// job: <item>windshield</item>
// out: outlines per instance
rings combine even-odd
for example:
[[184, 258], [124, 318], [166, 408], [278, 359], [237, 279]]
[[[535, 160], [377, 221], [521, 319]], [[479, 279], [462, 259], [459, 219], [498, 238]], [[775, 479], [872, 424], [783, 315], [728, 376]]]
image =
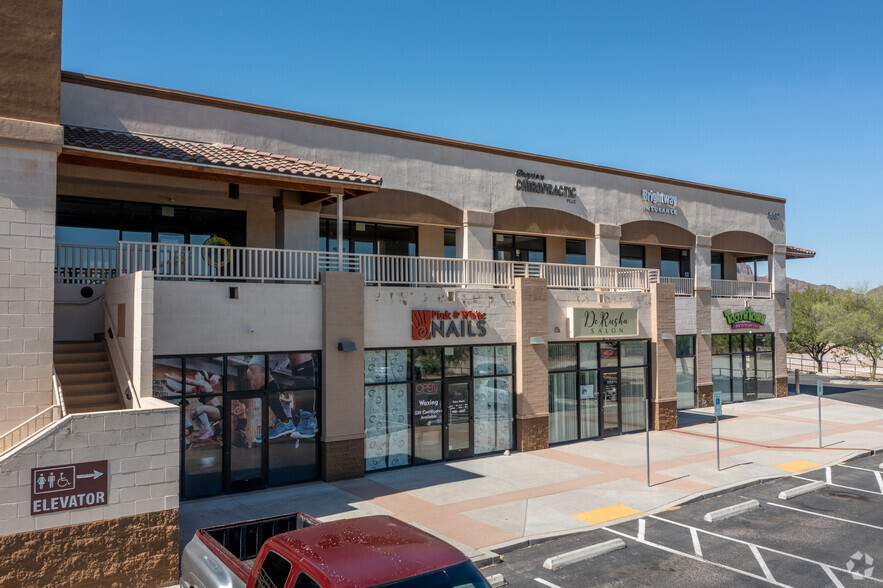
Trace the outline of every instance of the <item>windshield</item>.
[[484, 577], [470, 561], [466, 561], [459, 564], [424, 574], [419, 576], [382, 585], [382, 588], [491, 588]]

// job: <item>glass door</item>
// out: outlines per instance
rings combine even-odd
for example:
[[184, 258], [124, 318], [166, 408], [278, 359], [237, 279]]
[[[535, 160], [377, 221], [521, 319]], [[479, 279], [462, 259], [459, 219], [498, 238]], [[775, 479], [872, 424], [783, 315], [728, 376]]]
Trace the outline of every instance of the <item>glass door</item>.
[[619, 370], [601, 371], [603, 402], [602, 406], [603, 420], [603, 436], [617, 435], [621, 433], [620, 416], [620, 405], [619, 374]]
[[225, 491], [232, 492], [265, 488], [267, 484], [267, 459], [266, 406], [262, 399], [263, 393], [250, 393], [231, 396], [225, 406], [226, 429], [229, 433], [225, 440], [225, 455], [227, 463], [225, 481]]
[[744, 375], [743, 392], [745, 401], [752, 401], [757, 399], [757, 379], [756, 381], [757, 370], [756, 355], [752, 353], [746, 353], [744, 356], [744, 366], [745, 364]]
[[444, 385], [445, 422], [444, 429], [444, 460], [468, 457], [473, 456], [472, 433], [472, 425], [471, 380], [447, 380]]
[[442, 385], [440, 381], [425, 381], [414, 383], [414, 400], [412, 404], [412, 424], [414, 433], [414, 444], [413, 455], [415, 465], [442, 460], [442, 426], [443, 421], [442, 400]]

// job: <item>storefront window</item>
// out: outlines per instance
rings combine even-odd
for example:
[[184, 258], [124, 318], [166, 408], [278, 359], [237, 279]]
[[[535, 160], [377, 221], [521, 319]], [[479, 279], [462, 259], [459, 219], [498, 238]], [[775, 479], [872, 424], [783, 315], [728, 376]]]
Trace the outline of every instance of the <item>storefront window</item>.
[[494, 234], [494, 259], [505, 261], [540, 262], [545, 262], [545, 238], [537, 236], [501, 234]]
[[620, 266], [627, 268], [641, 268], [645, 267], [645, 247], [640, 245], [620, 244]]
[[690, 250], [663, 247], [661, 250], [661, 260], [660, 275], [663, 277], [682, 277], [686, 278], [690, 277]]
[[584, 240], [566, 239], [565, 248], [565, 263], [575, 265], [586, 265], [586, 241]]
[[695, 357], [695, 336], [676, 336], [676, 371], [677, 393], [677, 409], [696, 408]]
[[711, 252], [711, 279], [715, 280], [719, 280], [723, 279], [723, 253], [719, 252]]
[[456, 241], [456, 229], [449, 228], [445, 228], [443, 237], [444, 241], [443, 247], [444, 245], [443, 253], [444, 257], [452, 259], [457, 258]]
[[158, 357], [154, 360], [153, 395], [182, 406], [182, 459], [181, 494], [185, 499], [312, 480], [318, 477], [318, 353], [293, 352], [282, 354], [256, 354], [213, 356]]
[[723, 403], [747, 401], [764, 398], [771, 398], [775, 396], [773, 340], [773, 335], [769, 333], [754, 334], [746, 333], [737, 334], [720, 334], [712, 336], [712, 372], [713, 388], [715, 392], [721, 392]]
[[[646, 341], [625, 340], [577, 343], [549, 343], [549, 418], [550, 444], [644, 429], [644, 402], [647, 392], [647, 369], [648, 357]], [[603, 410], [604, 431], [600, 430]], [[603, 371], [599, 375], [599, 365]]]
[[[363, 254], [374, 254], [404, 256], [417, 256], [417, 228], [412, 226], [375, 223], [356, 221], [343, 221], [344, 237], [343, 252]], [[337, 220], [332, 218], [320, 218], [320, 234], [319, 251], [337, 252]]]
[[[514, 445], [514, 390], [512, 372], [512, 347], [508, 345], [489, 346], [370, 350], [365, 352], [366, 452], [366, 470], [372, 471], [410, 464], [418, 464], [509, 449]], [[449, 419], [458, 418], [457, 427], [448, 427]], [[449, 453], [445, 448], [456, 444], [457, 454]], [[471, 415], [471, 420], [463, 419], [464, 415]]]

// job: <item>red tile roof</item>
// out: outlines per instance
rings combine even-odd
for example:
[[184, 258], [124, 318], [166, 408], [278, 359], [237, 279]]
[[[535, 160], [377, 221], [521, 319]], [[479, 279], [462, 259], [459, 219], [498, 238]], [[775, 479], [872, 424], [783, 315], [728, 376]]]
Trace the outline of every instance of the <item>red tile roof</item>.
[[816, 255], [815, 251], [790, 245], [786, 245], [786, 259], [812, 258]]
[[383, 183], [380, 177], [361, 172], [274, 153], [228, 144], [195, 142], [65, 125], [64, 138], [65, 146], [101, 151], [208, 166], [222, 167], [251, 172], [279, 174], [314, 179], [340, 181], [378, 186]]

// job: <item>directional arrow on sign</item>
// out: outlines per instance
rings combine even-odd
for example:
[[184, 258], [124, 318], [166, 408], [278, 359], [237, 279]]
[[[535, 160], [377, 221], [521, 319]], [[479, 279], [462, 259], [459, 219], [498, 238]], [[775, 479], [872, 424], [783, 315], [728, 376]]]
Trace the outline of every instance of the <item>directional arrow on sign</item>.
[[89, 474], [86, 474], [78, 475], [75, 477], [79, 479], [84, 478], [88, 478], [97, 479], [104, 474], [101, 474], [103, 473], [93, 469], [93, 473]]

